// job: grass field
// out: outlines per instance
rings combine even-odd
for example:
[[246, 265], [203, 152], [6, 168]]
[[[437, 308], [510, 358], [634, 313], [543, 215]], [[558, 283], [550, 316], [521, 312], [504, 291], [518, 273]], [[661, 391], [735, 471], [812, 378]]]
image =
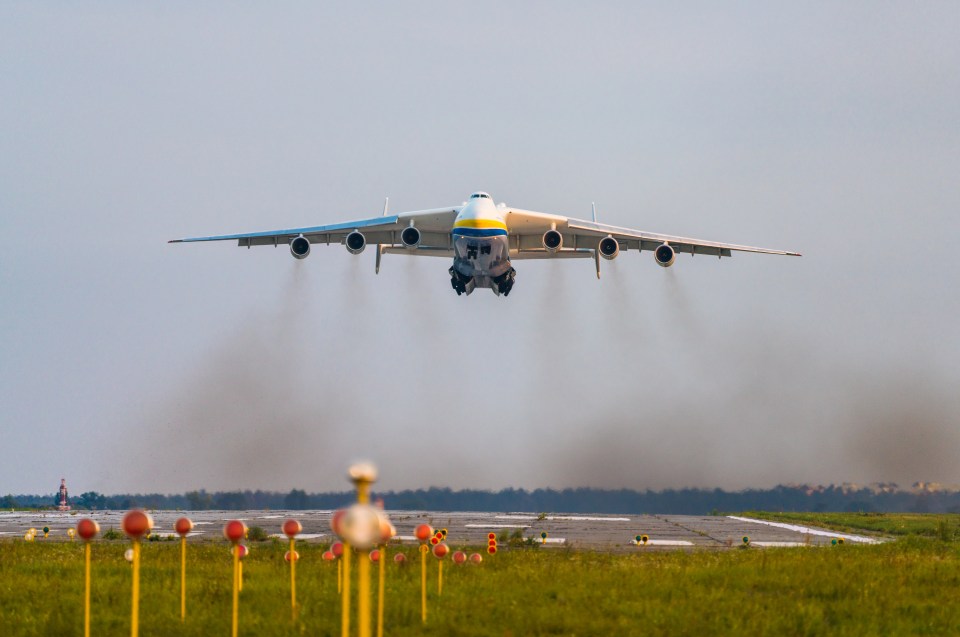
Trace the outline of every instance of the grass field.
[[[385, 634], [470, 635], [719, 635], [940, 635], [960, 633], [960, 545], [914, 533], [883, 545], [810, 548], [681, 552], [656, 552], [616, 555], [555, 549], [506, 549], [478, 566], [457, 566], [445, 561], [443, 597], [436, 596], [436, 559], [429, 560], [429, 618], [425, 628], [419, 618], [419, 559], [413, 547], [402, 549], [411, 560], [405, 569], [388, 563]], [[82, 547], [81, 543], [0, 541], [0, 635], [82, 635]], [[231, 606], [231, 560], [226, 542], [205, 541], [189, 546], [188, 618], [182, 626], [179, 619], [179, 545], [175, 542], [145, 543], [143, 548], [141, 635], [229, 635]], [[288, 569], [283, 559], [284, 543], [255, 542], [244, 569], [240, 632], [245, 635], [339, 635], [339, 599], [336, 593], [336, 566], [321, 562], [322, 545], [299, 544], [298, 597], [302, 605], [298, 621], [290, 622]], [[131, 567], [121, 556], [129, 543], [97, 541], [94, 545], [93, 608], [93, 635], [129, 635]], [[918, 529], [938, 528], [933, 515], [926, 524], [909, 519]]]
[[748, 517], [809, 525], [845, 532], [877, 534], [888, 536], [916, 536], [936, 538], [946, 541], [954, 541], [960, 538], [960, 514], [917, 514], [853, 513], [786, 513], [748, 512], [743, 514]]

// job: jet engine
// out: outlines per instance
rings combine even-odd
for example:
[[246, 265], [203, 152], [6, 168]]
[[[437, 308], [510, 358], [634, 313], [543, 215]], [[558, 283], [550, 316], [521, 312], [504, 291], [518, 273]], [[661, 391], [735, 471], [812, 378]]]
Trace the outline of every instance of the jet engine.
[[412, 250], [416, 249], [419, 245], [422, 237], [421, 232], [416, 228], [411, 226], [406, 228], [401, 232], [400, 237], [401, 242], [405, 248]]
[[674, 263], [676, 255], [675, 251], [672, 247], [665, 243], [656, 248], [654, 255], [657, 263], [663, 267], [670, 267]]
[[618, 240], [609, 235], [600, 240], [598, 245], [598, 249], [601, 257], [608, 260], [612, 260], [618, 256], [620, 250]]
[[347, 235], [345, 239], [345, 246], [349, 253], [356, 255], [361, 253], [365, 249], [366, 243], [366, 239], [363, 234], [358, 231], [354, 230]]
[[311, 245], [308, 239], [302, 235], [300, 235], [291, 240], [289, 245], [292, 256], [299, 260], [306, 258], [310, 253]]
[[544, 232], [542, 239], [542, 245], [549, 253], [554, 254], [562, 248], [563, 240], [562, 234], [558, 231], [554, 229]]

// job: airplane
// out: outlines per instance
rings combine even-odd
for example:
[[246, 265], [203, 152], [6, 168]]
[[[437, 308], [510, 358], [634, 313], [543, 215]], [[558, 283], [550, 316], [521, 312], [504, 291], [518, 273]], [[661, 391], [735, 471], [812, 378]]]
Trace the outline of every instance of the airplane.
[[176, 239], [168, 243], [178, 243], [237, 240], [239, 246], [288, 245], [292, 256], [298, 260], [308, 257], [313, 245], [340, 243], [353, 255], [361, 254], [369, 243], [375, 246], [375, 273], [380, 272], [382, 254], [447, 257], [454, 259], [449, 271], [452, 287], [458, 295], [470, 295], [476, 288], [490, 288], [497, 296], [510, 294], [517, 276], [512, 261], [527, 259], [592, 258], [599, 278], [601, 259], [613, 260], [624, 250], [651, 251], [657, 264], [665, 268], [673, 265], [678, 253], [701, 254], [728, 258], [735, 251], [794, 256], [802, 256], [796, 252], [760, 248], [651, 233], [597, 223], [596, 205], [592, 205], [592, 221], [514, 208], [494, 201], [487, 192], [474, 192], [462, 205], [388, 215], [389, 198], [385, 203], [382, 216], [334, 224], [251, 233]]

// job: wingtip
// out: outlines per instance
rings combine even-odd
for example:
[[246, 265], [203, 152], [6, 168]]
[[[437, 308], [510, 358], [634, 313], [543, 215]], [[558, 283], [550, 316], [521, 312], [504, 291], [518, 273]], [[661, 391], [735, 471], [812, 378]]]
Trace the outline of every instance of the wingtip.
[[168, 240], [168, 243], [179, 243], [185, 241], [182, 239], [176, 239], [172, 240]]

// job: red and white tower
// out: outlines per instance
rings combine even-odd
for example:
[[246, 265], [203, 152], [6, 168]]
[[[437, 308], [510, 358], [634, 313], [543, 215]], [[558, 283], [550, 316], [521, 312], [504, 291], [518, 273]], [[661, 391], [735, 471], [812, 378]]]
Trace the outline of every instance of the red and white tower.
[[68, 502], [68, 493], [67, 488], [65, 482], [65, 478], [61, 478], [61, 484], [59, 490], [58, 511], [68, 511], [72, 509]]

